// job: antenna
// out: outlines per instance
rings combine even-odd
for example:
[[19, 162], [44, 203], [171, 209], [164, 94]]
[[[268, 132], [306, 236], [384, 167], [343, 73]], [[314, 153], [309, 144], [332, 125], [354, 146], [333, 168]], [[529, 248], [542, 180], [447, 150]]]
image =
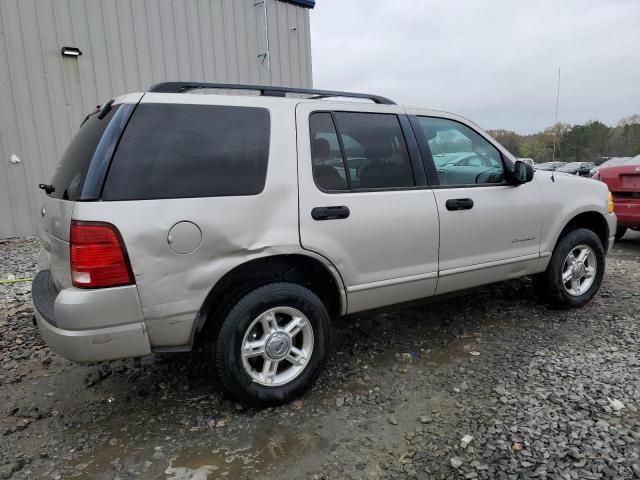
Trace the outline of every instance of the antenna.
[[552, 162], [555, 162], [556, 150], [556, 144], [558, 117], [558, 113], [559, 99], [560, 87], [561, 69], [559, 66], [558, 71], [557, 92], [556, 96], [555, 113], [555, 120], [553, 128], [554, 129], [553, 144], [553, 151]]

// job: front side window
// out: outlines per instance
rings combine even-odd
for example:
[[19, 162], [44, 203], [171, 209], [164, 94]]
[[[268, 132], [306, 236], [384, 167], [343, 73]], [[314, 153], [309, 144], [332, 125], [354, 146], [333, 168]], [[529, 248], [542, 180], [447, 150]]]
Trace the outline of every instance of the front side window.
[[396, 115], [387, 114], [352, 112], [317, 112], [310, 115], [311, 148], [314, 178], [318, 186], [324, 190], [358, 190], [414, 187], [415, 183], [410, 159], [400, 123]]
[[432, 117], [416, 117], [434, 162], [440, 185], [455, 185], [500, 184], [505, 182], [504, 168], [500, 152], [484, 138], [470, 128], [456, 121]]
[[180, 104], [139, 104], [123, 135], [111, 164], [102, 195], [103, 200], [123, 200], [254, 195], [261, 193], [265, 184], [269, 152], [270, 124], [269, 111], [263, 108]]

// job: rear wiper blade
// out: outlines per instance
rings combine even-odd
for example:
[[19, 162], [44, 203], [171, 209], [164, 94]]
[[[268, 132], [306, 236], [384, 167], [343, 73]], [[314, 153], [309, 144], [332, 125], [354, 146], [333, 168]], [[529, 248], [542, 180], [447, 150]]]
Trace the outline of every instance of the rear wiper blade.
[[98, 114], [97, 118], [101, 120], [104, 119], [111, 109], [114, 102], [114, 99], [112, 99], [106, 103], [102, 108]]
[[46, 194], [50, 194], [54, 192], [55, 192], [55, 188], [53, 185], [49, 184], [39, 184], [39, 188], [44, 190]]

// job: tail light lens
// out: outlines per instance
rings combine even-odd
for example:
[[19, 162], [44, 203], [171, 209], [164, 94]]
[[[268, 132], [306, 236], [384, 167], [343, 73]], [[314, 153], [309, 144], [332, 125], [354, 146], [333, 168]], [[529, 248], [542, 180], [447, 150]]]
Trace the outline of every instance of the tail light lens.
[[134, 284], [134, 280], [125, 246], [116, 227], [108, 223], [72, 221], [70, 235], [70, 256], [72, 283], [75, 287], [84, 288], [100, 288]]

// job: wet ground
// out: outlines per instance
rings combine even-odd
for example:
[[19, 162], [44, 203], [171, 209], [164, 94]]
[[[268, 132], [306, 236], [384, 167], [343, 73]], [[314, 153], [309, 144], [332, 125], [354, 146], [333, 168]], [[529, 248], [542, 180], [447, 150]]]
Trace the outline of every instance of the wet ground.
[[[529, 279], [488, 286], [471, 295], [387, 314], [363, 315], [336, 323], [336, 345], [325, 374], [304, 398], [277, 409], [250, 410], [226, 401], [207, 374], [204, 353], [158, 355], [141, 359], [93, 365], [76, 365], [57, 356], [44, 346], [32, 324], [28, 283], [0, 284], [0, 478], [142, 478], [146, 479], [297, 478], [640, 478], [640, 329], [640, 234], [632, 233], [614, 247], [601, 293], [581, 310], [555, 312], [535, 302]], [[29, 276], [33, 273], [37, 243], [27, 240], [0, 243], [0, 278]]]

